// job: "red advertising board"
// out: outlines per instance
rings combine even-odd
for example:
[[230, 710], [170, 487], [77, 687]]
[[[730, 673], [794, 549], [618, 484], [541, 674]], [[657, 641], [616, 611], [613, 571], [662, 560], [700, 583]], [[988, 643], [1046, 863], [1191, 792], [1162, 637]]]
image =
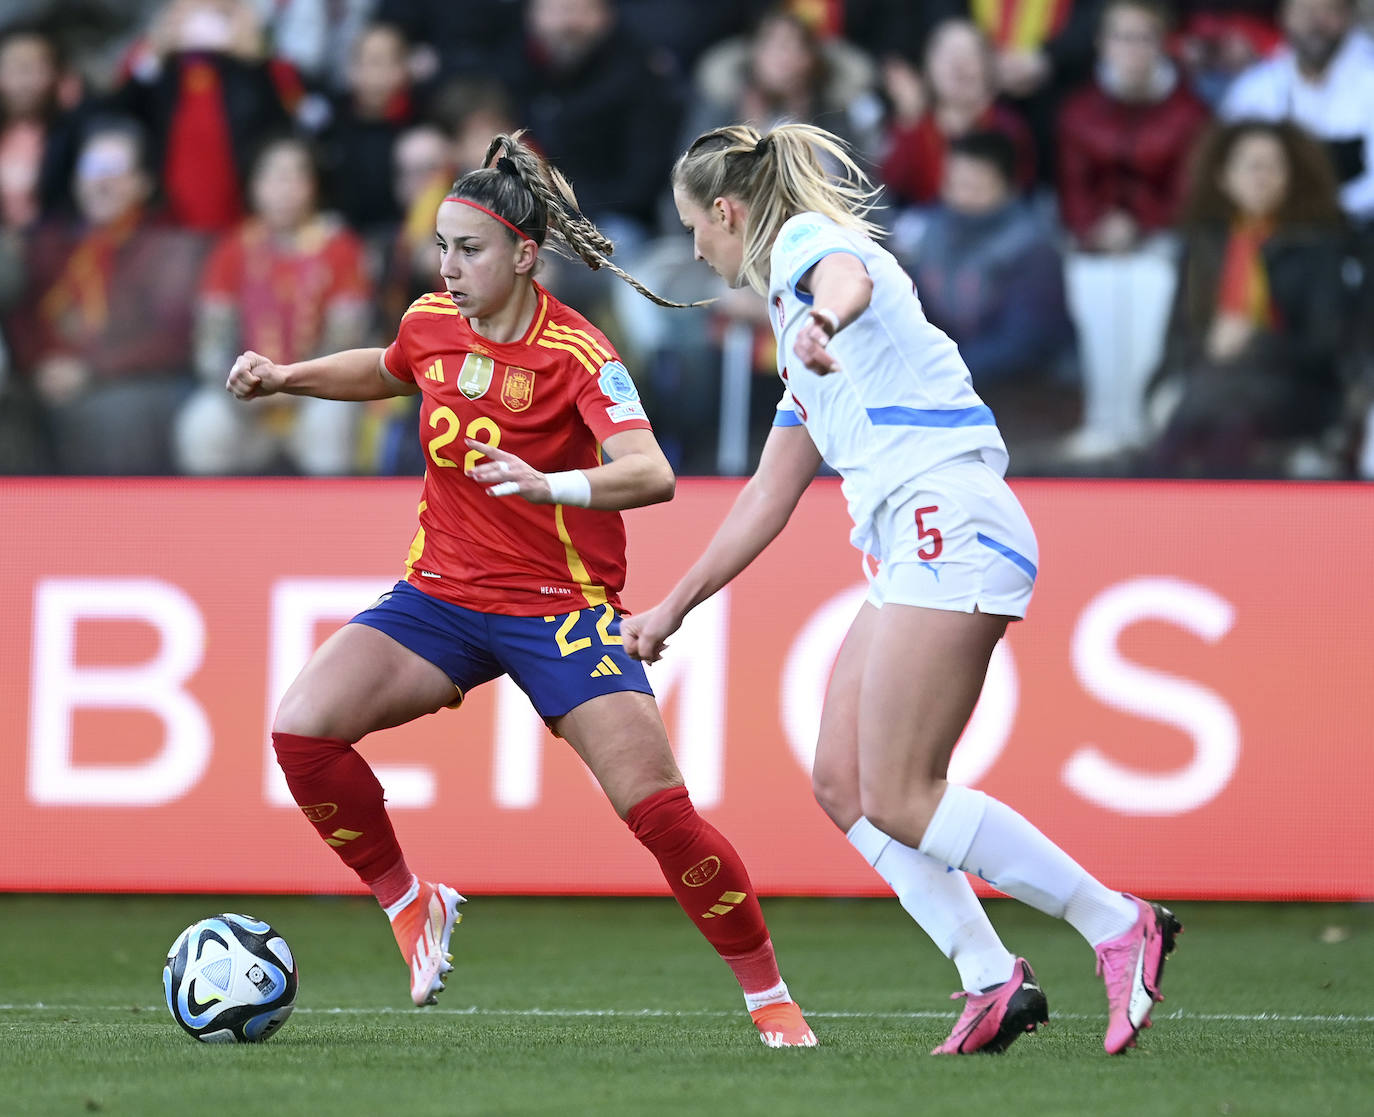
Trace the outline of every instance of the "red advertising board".
[[[1367, 739], [1374, 716], [1368, 632], [1374, 617], [1374, 489], [1351, 485], [1024, 481], [1015, 486], [1040, 534], [1041, 574], [1029, 617], [1004, 640], [951, 774], [1013, 804], [1105, 881], [1123, 888], [1168, 897], [1374, 898], [1374, 768]], [[358, 885], [297, 814], [272, 763], [267, 734], [276, 701], [314, 645], [396, 579], [412, 533], [417, 481], [20, 481], [0, 481], [0, 581], [8, 608], [0, 633], [0, 890], [357, 891]], [[653, 675], [677, 755], [699, 808], [736, 842], [764, 893], [881, 895], [884, 887], [812, 802], [807, 771], [827, 672], [865, 585], [836, 483], [815, 483], [782, 537], [738, 582], [694, 613]], [[463, 706], [369, 738], [359, 747], [378, 770], [412, 867], [475, 892], [662, 893], [655, 863], [623, 827], [569, 749], [548, 733], [518, 691], [505, 681], [477, 690]], [[738, 491], [737, 481], [687, 481], [671, 504], [630, 513], [630, 608], [656, 601], [697, 553]]]

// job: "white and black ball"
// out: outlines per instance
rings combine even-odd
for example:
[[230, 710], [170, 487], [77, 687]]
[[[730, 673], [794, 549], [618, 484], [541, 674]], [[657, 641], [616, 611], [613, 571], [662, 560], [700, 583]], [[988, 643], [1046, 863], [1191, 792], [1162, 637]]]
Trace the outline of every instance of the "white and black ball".
[[244, 914], [225, 913], [204, 918], [185, 929], [171, 946], [162, 975], [167, 1006], [176, 1022], [195, 1039], [210, 1043], [260, 1042], [272, 1036], [293, 1012], [298, 988], [298, 970], [292, 953], [284, 938], [265, 922]]

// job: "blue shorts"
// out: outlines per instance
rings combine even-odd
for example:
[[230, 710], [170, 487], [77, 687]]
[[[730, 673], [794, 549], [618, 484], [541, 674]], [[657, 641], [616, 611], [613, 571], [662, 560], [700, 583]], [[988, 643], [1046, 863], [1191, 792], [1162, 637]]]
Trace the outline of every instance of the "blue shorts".
[[625, 691], [653, 694], [642, 663], [625, 654], [620, 635], [620, 614], [609, 604], [555, 616], [527, 617], [478, 612], [437, 599], [402, 581], [351, 621], [377, 629], [444, 671], [459, 692], [456, 706], [472, 688], [507, 673], [529, 698], [537, 712], [546, 720], [558, 718], [595, 696]]

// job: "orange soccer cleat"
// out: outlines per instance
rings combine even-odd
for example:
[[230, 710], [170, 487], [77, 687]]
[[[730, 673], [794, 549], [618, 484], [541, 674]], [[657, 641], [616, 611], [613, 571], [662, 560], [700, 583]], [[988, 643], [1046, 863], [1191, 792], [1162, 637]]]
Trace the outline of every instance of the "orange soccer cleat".
[[391, 926], [399, 948], [410, 969], [412, 1001], [418, 1006], [437, 1003], [437, 994], [445, 988], [444, 976], [452, 970], [452, 956], [448, 949], [453, 928], [462, 918], [456, 907], [466, 899], [447, 885], [416, 881], [414, 895], [391, 919]]
[[781, 1003], [768, 1005], [752, 1011], [751, 1016], [760, 1034], [761, 1041], [770, 1048], [790, 1047], [815, 1047], [818, 1042], [812, 1030], [803, 1017], [800, 1008], [795, 1002], [787, 1001]]

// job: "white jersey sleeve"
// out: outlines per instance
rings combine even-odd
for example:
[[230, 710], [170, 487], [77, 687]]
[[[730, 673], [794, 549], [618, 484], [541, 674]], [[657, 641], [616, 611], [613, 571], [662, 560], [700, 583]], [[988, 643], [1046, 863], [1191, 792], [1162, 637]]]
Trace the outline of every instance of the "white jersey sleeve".
[[815, 215], [801, 215], [788, 221], [780, 233], [772, 255], [773, 282], [782, 282], [794, 297], [808, 307], [814, 302], [809, 290], [800, 290], [799, 285], [810, 270], [824, 257], [833, 253], [846, 253], [863, 259], [840, 227]]

